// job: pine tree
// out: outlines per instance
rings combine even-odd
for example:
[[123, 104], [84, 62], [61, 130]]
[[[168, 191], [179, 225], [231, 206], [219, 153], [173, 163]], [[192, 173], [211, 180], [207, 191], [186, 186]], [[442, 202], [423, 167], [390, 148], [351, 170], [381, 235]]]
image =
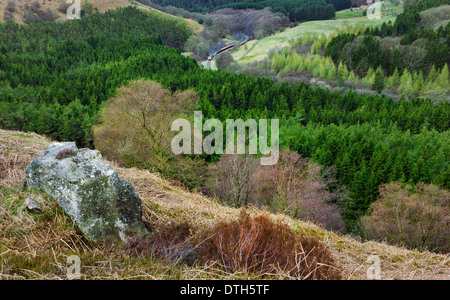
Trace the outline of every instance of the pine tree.
[[346, 153], [343, 158], [339, 160], [340, 161], [336, 163], [337, 169], [337, 174], [339, 178], [341, 178], [343, 184], [348, 184], [350, 183], [352, 179], [354, 174], [354, 170], [350, 157], [348, 153]]
[[300, 73], [306, 70], [305, 64], [305, 60], [306, 58], [302, 56], [300, 56], [299, 60], [299, 64], [297, 70], [298, 73]]
[[359, 80], [355, 74], [354, 73], [352, 69], [349, 74], [348, 79], [350, 82], [357, 83]]
[[291, 49], [288, 47], [284, 47], [282, 52], [282, 56], [285, 58], [287, 58], [291, 53]]
[[284, 68], [286, 58], [284, 57], [286, 56], [281, 55], [278, 53], [277, 53], [273, 56], [272, 61], [272, 69], [276, 69], [281, 70]]
[[364, 161], [359, 172], [355, 172], [352, 183], [350, 185], [351, 195], [351, 199], [348, 203], [348, 207], [344, 213], [344, 218], [348, 220], [355, 220], [364, 213], [367, 209], [367, 192], [369, 176], [366, 165]]
[[349, 72], [347, 68], [342, 62], [341, 60], [338, 67], [338, 75], [344, 78], [348, 78], [349, 74]]
[[362, 79], [363, 83], [370, 86], [373, 85], [373, 84], [375, 80], [375, 76], [376, 74], [372, 67], [370, 67], [365, 78]]
[[396, 90], [403, 95], [411, 95], [413, 92], [413, 82], [411, 74], [407, 69], [405, 69], [400, 79], [400, 84], [398, 89]]
[[319, 67], [318, 76], [322, 78], [323, 79], [327, 79], [328, 67], [326, 61], [327, 60], [322, 59], [320, 62]]
[[387, 86], [390, 88], [392, 88], [397, 87], [400, 83], [400, 77], [399, 73], [398, 68], [395, 68], [394, 73], [388, 78], [387, 82]]
[[327, 68], [326, 79], [330, 81], [331, 81], [335, 80], [336, 76], [336, 72], [337, 72], [335, 64], [333, 62], [330, 57], [327, 57], [326, 60]]
[[422, 72], [418, 72], [420, 73], [416, 73], [415, 77], [414, 75], [413, 87], [414, 95], [416, 96], [420, 95], [421, 92], [423, 87], [424, 87], [424, 81]]
[[435, 80], [436, 83], [440, 88], [445, 89], [449, 88], [450, 84], [449, 79], [449, 71], [448, 66], [449, 65], [445, 64], [442, 70]]
[[427, 77], [426, 83], [427, 81], [427, 83], [432, 82], [434, 82], [438, 76], [439, 74], [439, 73], [436, 69], [434, 65], [433, 65]]
[[375, 75], [374, 82], [372, 86], [372, 90], [374, 90], [378, 92], [380, 95], [383, 90], [385, 86], [384, 80], [384, 76], [381, 70], [377, 70], [376, 74]]

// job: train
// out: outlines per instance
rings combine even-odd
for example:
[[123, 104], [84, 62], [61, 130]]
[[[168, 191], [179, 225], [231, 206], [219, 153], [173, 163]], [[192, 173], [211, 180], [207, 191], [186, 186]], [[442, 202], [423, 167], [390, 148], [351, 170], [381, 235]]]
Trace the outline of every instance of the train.
[[241, 35], [244, 37], [244, 41], [240, 42], [238, 41], [228, 45], [215, 52], [211, 55], [208, 58], [209, 61], [212, 61], [216, 55], [217, 55], [232, 49], [235, 48], [238, 43], [242, 46], [243, 45], [248, 41], [248, 36], [244, 35]]

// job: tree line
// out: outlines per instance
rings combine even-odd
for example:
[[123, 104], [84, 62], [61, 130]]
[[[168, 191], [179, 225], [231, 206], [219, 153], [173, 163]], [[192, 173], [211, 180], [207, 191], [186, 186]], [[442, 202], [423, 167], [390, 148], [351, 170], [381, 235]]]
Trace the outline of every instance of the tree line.
[[[304, 0], [300, 1], [296, 0], [256, 0], [250, 1], [236, 0], [230, 1], [220, 0], [216, 1], [194, 0], [185, 1], [177, 0], [152, 0], [153, 3], [164, 7], [167, 6], [173, 6], [185, 9], [189, 11], [206, 13], [225, 8], [230, 8], [238, 10], [249, 9], [255, 9], [259, 10], [271, 7], [273, 11], [282, 13], [289, 17], [294, 22], [298, 21], [319, 20], [331, 19], [335, 17], [335, 11], [351, 7], [350, 1], [346, 0]], [[144, 2], [148, 2], [148, 0], [143, 0]]]

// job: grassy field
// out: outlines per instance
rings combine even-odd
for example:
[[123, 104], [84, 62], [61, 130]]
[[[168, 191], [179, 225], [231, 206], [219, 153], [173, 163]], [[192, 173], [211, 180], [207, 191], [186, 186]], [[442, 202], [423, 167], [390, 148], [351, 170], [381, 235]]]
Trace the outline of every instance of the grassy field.
[[[26, 167], [32, 160], [41, 155], [51, 141], [33, 133], [6, 131], [0, 129], [0, 279], [66, 279], [66, 257], [76, 254], [82, 258], [82, 279], [259, 279], [261, 275], [242, 272], [226, 272], [217, 264], [187, 266], [186, 264], [175, 263], [151, 256], [130, 255], [122, 248], [115, 249], [111, 244], [94, 244], [86, 240], [74, 227], [69, 217], [47, 196], [37, 191], [22, 191]], [[284, 223], [297, 233], [302, 232], [317, 238], [329, 248], [334, 259], [342, 271], [342, 279], [347, 280], [367, 279], [367, 272], [371, 266], [371, 257], [376, 256], [380, 261], [382, 279], [448, 279], [450, 275], [450, 259], [448, 255], [440, 255], [428, 252], [411, 251], [403, 248], [374, 242], [362, 243], [351, 237], [330, 232], [317, 225], [292, 219], [280, 214], [268, 216], [273, 220]], [[218, 203], [197, 193], [192, 193], [180, 186], [145, 170], [122, 168], [108, 161], [118, 172], [120, 177], [129, 181], [133, 184], [143, 203], [143, 220], [152, 224], [153, 229], [166, 224], [181, 225], [189, 222], [194, 228], [207, 228], [224, 220], [228, 221], [238, 219], [241, 211]], [[30, 214], [25, 208], [24, 201], [28, 197], [32, 197], [40, 201], [43, 206], [43, 213], [39, 215]], [[281, 272], [270, 276], [271, 279], [294, 279]], [[260, 215], [264, 213], [256, 209], [247, 209], [250, 215]]]
[[336, 16], [335, 18], [336, 20], [340, 19], [357, 18], [362, 17], [364, 16], [364, 12], [360, 10], [358, 11], [343, 10], [343, 11], [336, 12]]
[[[358, 25], [373, 26], [381, 25], [383, 22], [394, 21], [396, 17], [391, 14], [391, 12], [383, 12], [382, 19], [370, 19], [366, 17], [340, 18], [334, 20], [314, 21], [303, 23], [293, 28], [289, 28], [283, 31], [262, 39], [250, 41], [247, 45], [232, 53], [234, 58], [240, 65], [244, 65], [264, 60], [273, 49], [281, 49], [287, 46], [289, 46], [290, 42], [296, 40], [304, 35], [311, 34], [324, 34], [328, 35], [334, 32], [334, 31], [348, 27], [353, 27]], [[343, 13], [348, 15], [345, 11]]]

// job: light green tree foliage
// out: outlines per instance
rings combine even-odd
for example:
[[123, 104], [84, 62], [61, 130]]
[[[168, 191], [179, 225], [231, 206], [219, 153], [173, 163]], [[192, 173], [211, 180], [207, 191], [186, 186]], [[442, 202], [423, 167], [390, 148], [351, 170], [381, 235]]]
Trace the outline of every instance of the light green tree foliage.
[[440, 73], [433, 67], [421, 91], [421, 96], [430, 98], [436, 101], [443, 101], [448, 100], [450, 93], [450, 86], [449, 71], [448, 66], [446, 63]]
[[392, 88], [397, 87], [400, 83], [400, 76], [398, 68], [396, 68], [392, 76], [389, 77], [386, 81], [387, 87]]
[[436, 83], [440, 88], [444, 89], [448, 89], [450, 85], [449, 78], [449, 71], [448, 66], [449, 65], [445, 64], [441, 72], [437, 77], [436, 79]]
[[359, 79], [358, 78], [354, 73], [352, 69], [349, 74], [348, 79], [349, 81], [355, 83], [359, 82]]
[[413, 86], [414, 96], [418, 96], [420, 93], [424, 85], [424, 82], [423, 73], [421, 72], [417, 73], [414, 76]]
[[349, 76], [349, 72], [347, 66], [345, 66], [342, 62], [342, 60], [339, 64], [337, 74], [341, 77], [347, 79]]
[[375, 78], [376, 73], [375, 72], [372, 67], [370, 67], [365, 78], [362, 79], [362, 82], [367, 85], [373, 85]]
[[408, 95], [413, 93], [413, 79], [411, 73], [406, 69], [400, 78], [400, 84], [397, 90], [397, 92], [404, 95]]

